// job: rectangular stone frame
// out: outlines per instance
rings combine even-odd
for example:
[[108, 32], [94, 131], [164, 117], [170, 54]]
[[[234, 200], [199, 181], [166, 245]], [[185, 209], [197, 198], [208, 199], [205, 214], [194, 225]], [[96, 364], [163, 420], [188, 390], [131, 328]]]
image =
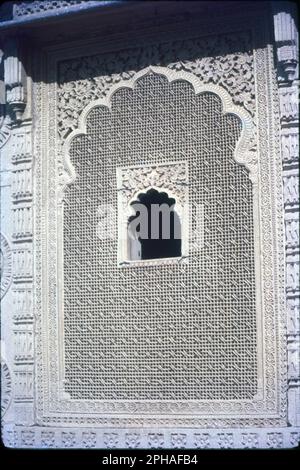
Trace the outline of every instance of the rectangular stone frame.
[[[264, 392], [270, 395], [259, 398], [257, 406], [245, 401], [242, 406], [223, 402], [214, 403], [204, 402], [151, 402], [146, 405], [141, 403], [107, 402], [70, 400], [63, 390], [64, 373], [63, 356], [63, 324], [62, 303], [58, 298], [62, 293], [59, 287], [57, 291], [50, 288], [62, 274], [62, 267], [53, 262], [61, 259], [62, 250], [57, 254], [57, 245], [62, 238], [56, 233], [62, 223], [62, 214], [58, 212], [54, 199], [48, 197], [47, 191], [57, 191], [58, 184], [55, 167], [63, 164], [58, 160], [57, 164], [54, 159], [60, 156], [59, 144], [53, 139], [53, 146], [42, 149], [45, 153], [42, 159], [41, 174], [41, 181], [47, 181], [49, 190], [44, 183], [40, 199], [43, 209], [40, 216], [45, 218], [43, 226], [48, 227], [40, 236], [37, 232], [36, 240], [51, 240], [48, 246], [48, 253], [42, 254], [42, 265], [35, 266], [38, 273], [42, 269], [41, 300], [41, 337], [48, 333], [48, 339], [41, 344], [43, 373], [38, 378], [38, 394], [44, 406], [38, 408], [38, 418], [41, 423], [56, 422], [59, 417], [64, 421], [64, 413], [72, 413], [68, 420], [75, 423], [78, 419], [87, 426], [91, 421], [99, 426], [113, 425], [122, 422], [125, 427], [130, 427], [138, 422], [143, 426], [152, 426], [159, 419], [165, 426], [176, 425], [178, 421], [177, 414], [183, 415], [187, 426], [195, 422], [200, 426], [214, 426], [217, 420], [223, 427], [229, 418], [234, 423], [259, 425], [268, 420], [269, 425], [284, 425], [284, 401], [281, 395], [279, 375], [280, 371], [275, 359], [264, 364], [265, 371], [262, 380], [265, 384]], [[267, 357], [276, 343], [279, 351], [282, 336], [281, 323], [276, 323], [273, 313], [274, 303], [282, 301], [282, 288], [277, 290], [276, 285], [272, 285], [272, 279], [279, 280], [281, 273], [277, 271], [283, 246], [278, 246], [273, 259], [269, 258], [274, 241], [270, 239], [283, 233], [282, 221], [276, 218], [276, 211], [282, 210], [280, 192], [272, 201], [270, 188], [282, 189], [273, 179], [277, 172], [275, 147], [276, 143], [276, 130], [273, 121], [276, 116], [276, 95], [270, 84], [274, 84], [274, 71], [272, 65], [272, 52], [270, 46], [256, 52], [256, 68], [261, 69], [261, 83], [257, 83], [259, 124], [258, 128], [259, 136], [258, 143], [260, 151], [259, 165], [264, 176], [259, 179], [260, 212], [266, 211], [261, 220], [261, 238], [269, 249], [261, 249], [265, 257], [263, 267], [266, 273], [260, 275], [264, 282], [262, 295], [269, 295], [271, 300], [264, 305], [265, 319], [260, 319], [263, 323], [268, 321], [270, 326], [263, 339]], [[55, 138], [55, 127], [51, 125], [55, 120], [55, 114], [57, 109], [55, 84], [57, 80], [55, 75], [50, 78], [50, 84], [45, 86], [45, 95], [41, 92], [42, 107], [46, 103], [46, 109], [41, 114], [45, 117], [40, 134], [45, 135], [48, 143], [52, 132]], [[57, 70], [58, 62], [66, 57], [65, 52], [55, 52], [48, 56], [48, 69], [47, 76]], [[274, 396], [273, 377], [277, 377], [277, 391]], [[268, 126], [272, 131], [269, 140], [265, 130]], [[137, 410], [138, 417], [132, 418], [132, 410]], [[258, 27], [253, 36], [258, 37], [260, 32]], [[86, 417], [90, 409], [94, 418]], [[160, 413], [170, 417], [160, 418]], [[281, 310], [278, 303], [278, 319]], [[269, 390], [265, 383], [270, 380]], [[102, 414], [108, 415], [103, 421]], [[260, 125], [263, 118], [266, 122]], [[260, 188], [266, 184], [265, 190]], [[44, 207], [48, 207], [45, 215]], [[49, 119], [47, 112], [49, 104]], [[267, 166], [274, 165], [274, 169]], [[266, 102], [262, 103], [263, 96]]]

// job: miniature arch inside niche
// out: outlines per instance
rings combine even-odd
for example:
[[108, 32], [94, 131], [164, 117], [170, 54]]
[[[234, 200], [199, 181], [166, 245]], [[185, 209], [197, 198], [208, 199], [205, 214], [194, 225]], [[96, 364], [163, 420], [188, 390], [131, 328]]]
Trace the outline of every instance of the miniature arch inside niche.
[[133, 214], [128, 217], [127, 222], [127, 253], [130, 261], [180, 257], [182, 253], [182, 242], [181, 217], [179, 216], [176, 199], [170, 196], [167, 191], [150, 188], [146, 191], [140, 192], [134, 200], [130, 202], [130, 207]]

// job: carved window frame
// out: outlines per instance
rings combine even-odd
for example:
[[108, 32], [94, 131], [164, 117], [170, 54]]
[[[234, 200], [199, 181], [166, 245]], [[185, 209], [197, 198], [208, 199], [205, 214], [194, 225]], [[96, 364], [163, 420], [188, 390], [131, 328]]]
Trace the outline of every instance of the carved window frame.
[[[189, 251], [189, 216], [188, 193], [188, 165], [186, 161], [180, 162], [170, 162], [153, 165], [148, 165], [124, 167], [117, 168], [118, 213], [118, 267], [132, 267], [157, 265], [183, 262], [187, 262]], [[128, 254], [128, 221], [130, 216], [134, 214], [131, 204], [138, 196], [142, 192], [146, 192], [150, 189], [154, 189], [165, 192], [171, 197], [175, 199], [175, 205], [174, 209], [178, 215], [181, 227], [181, 256], [176, 257], [134, 260], [131, 260]]]

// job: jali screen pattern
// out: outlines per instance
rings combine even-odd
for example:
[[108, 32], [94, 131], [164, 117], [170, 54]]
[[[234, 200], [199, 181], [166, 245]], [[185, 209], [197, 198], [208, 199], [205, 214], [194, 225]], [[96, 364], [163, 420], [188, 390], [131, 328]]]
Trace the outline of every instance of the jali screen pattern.
[[[170, 83], [161, 75], [150, 73], [137, 81], [133, 89], [120, 89], [113, 96], [110, 110], [103, 106], [94, 108], [87, 118], [87, 134], [75, 137], [71, 146], [71, 160], [78, 177], [66, 188], [64, 208], [64, 316], [66, 391], [75, 399], [174, 400], [214, 400], [251, 399], [257, 391], [256, 324], [252, 184], [247, 169], [233, 160], [233, 154], [241, 132], [241, 123], [236, 116], [223, 113], [221, 99], [213, 93], [195, 94], [191, 85], [185, 81]], [[197, 225], [197, 205], [202, 203], [204, 210], [204, 239], [202, 248], [190, 248], [188, 262], [152, 266], [118, 267], [117, 258], [118, 241], [114, 239], [101, 240], [97, 235], [97, 209], [107, 203], [116, 208], [114, 223], [117, 225], [117, 193], [116, 168], [133, 165], [152, 165], [177, 161], [188, 161], [190, 228], [191, 234]]]

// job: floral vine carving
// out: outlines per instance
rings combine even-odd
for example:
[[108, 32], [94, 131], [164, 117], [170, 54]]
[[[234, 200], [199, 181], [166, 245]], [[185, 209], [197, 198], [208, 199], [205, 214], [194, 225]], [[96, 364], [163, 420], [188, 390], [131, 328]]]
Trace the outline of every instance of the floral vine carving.
[[60, 136], [64, 138], [78, 126], [78, 120], [81, 112], [88, 103], [94, 100], [105, 97], [112, 85], [124, 80], [132, 78], [137, 71], [151, 65], [166, 66], [174, 70], [182, 70], [191, 72], [197, 76], [205, 83], [220, 84], [230, 93], [235, 104], [243, 105], [253, 117], [255, 111], [254, 100], [254, 83], [252, 50], [250, 32], [231, 35], [218, 35], [214, 37], [177, 41], [161, 44], [135, 48], [129, 50], [83, 57], [60, 62], [58, 72], [59, 83], [58, 90], [58, 128]]

